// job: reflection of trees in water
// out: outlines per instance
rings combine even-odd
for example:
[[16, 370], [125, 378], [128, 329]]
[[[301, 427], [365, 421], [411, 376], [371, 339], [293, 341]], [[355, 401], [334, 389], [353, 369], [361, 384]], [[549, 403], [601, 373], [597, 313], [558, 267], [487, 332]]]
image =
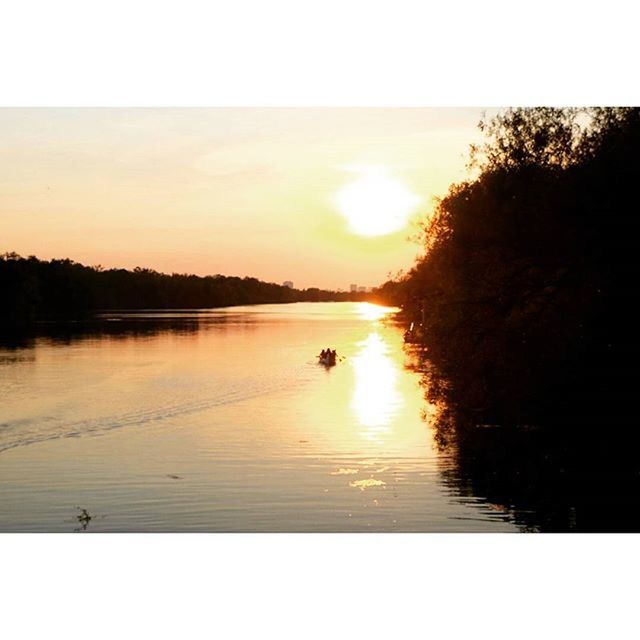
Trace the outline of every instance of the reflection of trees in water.
[[0, 336], [0, 348], [9, 351], [34, 348], [37, 340], [46, 340], [54, 344], [67, 345], [80, 341], [106, 338], [111, 339], [149, 338], [164, 334], [193, 334], [211, 328], [224, 331], [232, 322], [235, 327], [240, 326], [244, 329], [252, 330], [256, 328], [255, 322], [246, 321], [238, 314], [223, 314], [198, 318], [191, 315], [187, 317], [149, 317], [142, 314], [138, 317], [127, 316], [121, 317], [112, 317], [81, 322], [64, 322], [38, 323], [21, 332], [16, 331], [6, 332]]
[[[410, 366], [415, 369], [421, 368], [426, 398], [438, 407], [438, 414], [429, 416], [429, 422], [433, 425], [437, 444], [442, 454], [440, 472], [444, 484], [462, 498], [471, 497], [484, 499], [491, 506], [504, 513], [524, 531], [559, 532], [640, 532], [640, 460], [637, 454], [640, 437], [617, 425], [626, 423], [628, 405], [610, 405], [608, 417], [573, 419], [571, 426], [555, 423], [550, 415], [548, 425], [505, 425], [488, 423], [481, 409], [445, 407], [443, 399], [447, 384], [419, 357], [414, 357]], [[594, 398], [585, 398], [585, 403], [594, 403]]]

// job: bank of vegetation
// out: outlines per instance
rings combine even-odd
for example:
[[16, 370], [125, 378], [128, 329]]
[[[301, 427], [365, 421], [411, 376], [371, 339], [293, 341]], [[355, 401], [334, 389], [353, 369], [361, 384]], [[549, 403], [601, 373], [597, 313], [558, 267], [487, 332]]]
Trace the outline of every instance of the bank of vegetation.
[[368, 294], [324, 290], [316, 288], [294, 289], [248, 277], [237, 277], [217, 275], [203, 277], [185, 274], [165, 274], [144, 268], [129, 270], [85, 266], [68, 259], [41, 260], [33, 256], [24, 258], [12, 252], [0, 256], [0, 298], [2, 305], [0, 324], [9, 327], [27, 326], [39, 320], [64, 320], [85, 318], [100, 310], [117, 309], [127, 310], [144, 309], [199, 309], [251, 304], [330, 301], [364, 300]]
[[481, 125], [486, 143], [471, 150], [471, 179], [451, 187], [424, 225], [424, 255], [405, 276], [380, 288], [390, 302], [399, 303], [416, 327], [415, 338], [421, 344], [430, 373], [430, 395], [456, 408], [456, 425], [516, 425], [561, 424], [581, 428], [632, 424], [637, 348], [636, 307], [640, 168], [640, 109], [632, 108], [551, 109], [553, 108], [509, 109]]

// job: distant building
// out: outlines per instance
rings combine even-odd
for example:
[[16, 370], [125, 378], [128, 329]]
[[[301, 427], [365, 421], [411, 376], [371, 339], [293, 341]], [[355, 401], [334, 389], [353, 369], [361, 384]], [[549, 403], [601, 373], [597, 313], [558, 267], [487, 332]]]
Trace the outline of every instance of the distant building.
[[366, 293], [367, 289], [365, 286], [358, 286], [357, 288], [357, 292], [360, 293]]
[[292, 289], [294, 288], [294, 286], [292, 281], [284, 281], [282, 286]]
[[350, 290], [353, 294], [353, 292], [357, 292], [358, 288], [358, 285], [356, 284], [350, 284]]

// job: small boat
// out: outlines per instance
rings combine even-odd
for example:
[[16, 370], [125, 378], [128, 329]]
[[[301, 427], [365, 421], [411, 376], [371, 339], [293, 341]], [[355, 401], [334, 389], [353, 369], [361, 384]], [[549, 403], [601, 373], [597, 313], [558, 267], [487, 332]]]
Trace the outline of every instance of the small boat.
[[318, 356], [318, 360], [319, 364], [320, 364], [327, 367], [335, 366], [336, 364], [336, 357], [334, 356], [331, 355], [327, 356]]

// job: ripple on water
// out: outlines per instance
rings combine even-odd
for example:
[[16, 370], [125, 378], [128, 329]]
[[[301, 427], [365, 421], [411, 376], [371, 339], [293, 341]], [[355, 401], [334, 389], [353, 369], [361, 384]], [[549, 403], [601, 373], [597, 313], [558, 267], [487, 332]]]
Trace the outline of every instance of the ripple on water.
[[363, 491], [369, 488], [381, 486], [385, 486], [387, 484], [384, 481], [372, 478], [364, 479], [363, 480], [353, 481], [348, 484], [352, 487], [357, 488]]

